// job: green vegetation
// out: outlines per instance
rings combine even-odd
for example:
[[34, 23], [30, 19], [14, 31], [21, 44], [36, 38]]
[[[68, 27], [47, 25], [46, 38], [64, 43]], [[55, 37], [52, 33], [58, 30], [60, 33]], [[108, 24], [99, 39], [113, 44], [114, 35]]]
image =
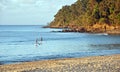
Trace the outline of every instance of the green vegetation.
[[67, 27], [72, 25], [77, 26], [86, 26], [86, 25], [88, 26], [93, 25], [98, 23], [99, 24], [117, 25], [120, 25], [120, 0], [79, 0], [70, 6], [65, 6], [61, 9], [58, 12], [55, 16], [55, 18], [50, 24], [51, 28], [52, 26], [55, 27]]

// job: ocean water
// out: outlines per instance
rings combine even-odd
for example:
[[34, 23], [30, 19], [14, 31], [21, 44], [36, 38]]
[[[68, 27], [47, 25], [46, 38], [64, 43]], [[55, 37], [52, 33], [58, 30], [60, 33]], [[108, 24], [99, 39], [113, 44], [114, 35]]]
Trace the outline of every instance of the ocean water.
[[[30, 61], [45, 60], [52, 59], [71, 58], [76, 58], [92, 56], [108, 55], [115, 54], [120, 54], [120, 36], [118, 35], [97, 34], [81, 33], [77, 33], [71, 32], [67, 33], [59, 32], [52, 32], [55, 31], [60, 31], [63, 29], [56, 29], [46, 28], [42, 28], [42, 26], [37, 26], [29, 25], [31, 26], [14, 25], [8, 26], [10, 25], [0, 25], [0, 64], [8, 64], [26, 62]], [[41, 40], [41, 44], [36, 46], [36, 39], [40, 39], [42, 36], [43, 40], [42, 42]]]

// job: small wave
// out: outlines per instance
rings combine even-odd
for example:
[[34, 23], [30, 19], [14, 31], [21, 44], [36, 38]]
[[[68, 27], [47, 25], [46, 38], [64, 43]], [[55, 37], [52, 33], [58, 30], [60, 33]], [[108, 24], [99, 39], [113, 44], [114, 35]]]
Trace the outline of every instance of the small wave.
[[98, 34], [94, 34], [97, 35], [109, 35], [106, 33], [96, 33]]
[[31, 43], [35, 41], [36, 40], [20, 40], [16, 41], [4, 41], [0, 42], [0, 44], [11, 45], [17, 45], [23, 43]]

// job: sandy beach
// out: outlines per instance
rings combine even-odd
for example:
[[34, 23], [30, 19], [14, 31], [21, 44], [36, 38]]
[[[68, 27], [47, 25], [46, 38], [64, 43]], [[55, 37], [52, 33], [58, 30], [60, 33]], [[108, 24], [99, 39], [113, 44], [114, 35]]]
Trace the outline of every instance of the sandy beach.
[[120, 54], [116, 55], [104, 56], [100, 56], [89, 57], [81, 58], [68, 58], [64, 59], [50, 60], [40, 61], [30, 62], [26, 62], [18, 64], [2, 65], [0, 65], [0, 72], [120, 72]]

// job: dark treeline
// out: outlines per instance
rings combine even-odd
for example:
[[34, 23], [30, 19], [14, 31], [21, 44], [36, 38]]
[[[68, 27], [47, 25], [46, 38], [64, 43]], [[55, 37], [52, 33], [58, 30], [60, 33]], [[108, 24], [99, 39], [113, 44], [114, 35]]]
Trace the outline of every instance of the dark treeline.
[[97, 23], [100, 24], [118, 25], [120, 25], [120, 0], [78, 0], [78, 1], [71, 5], [72, 6], [67, 6], [67, 5], [63, 7], [58, 12], [55, 16], [55, 18], [50, 24], [51, 28], [52, 26], [55, 27], [67, 27], [71, 25], [81, 26], [85, 26], [88, 25], [86, 26], [90, 25], [89, 26]]

